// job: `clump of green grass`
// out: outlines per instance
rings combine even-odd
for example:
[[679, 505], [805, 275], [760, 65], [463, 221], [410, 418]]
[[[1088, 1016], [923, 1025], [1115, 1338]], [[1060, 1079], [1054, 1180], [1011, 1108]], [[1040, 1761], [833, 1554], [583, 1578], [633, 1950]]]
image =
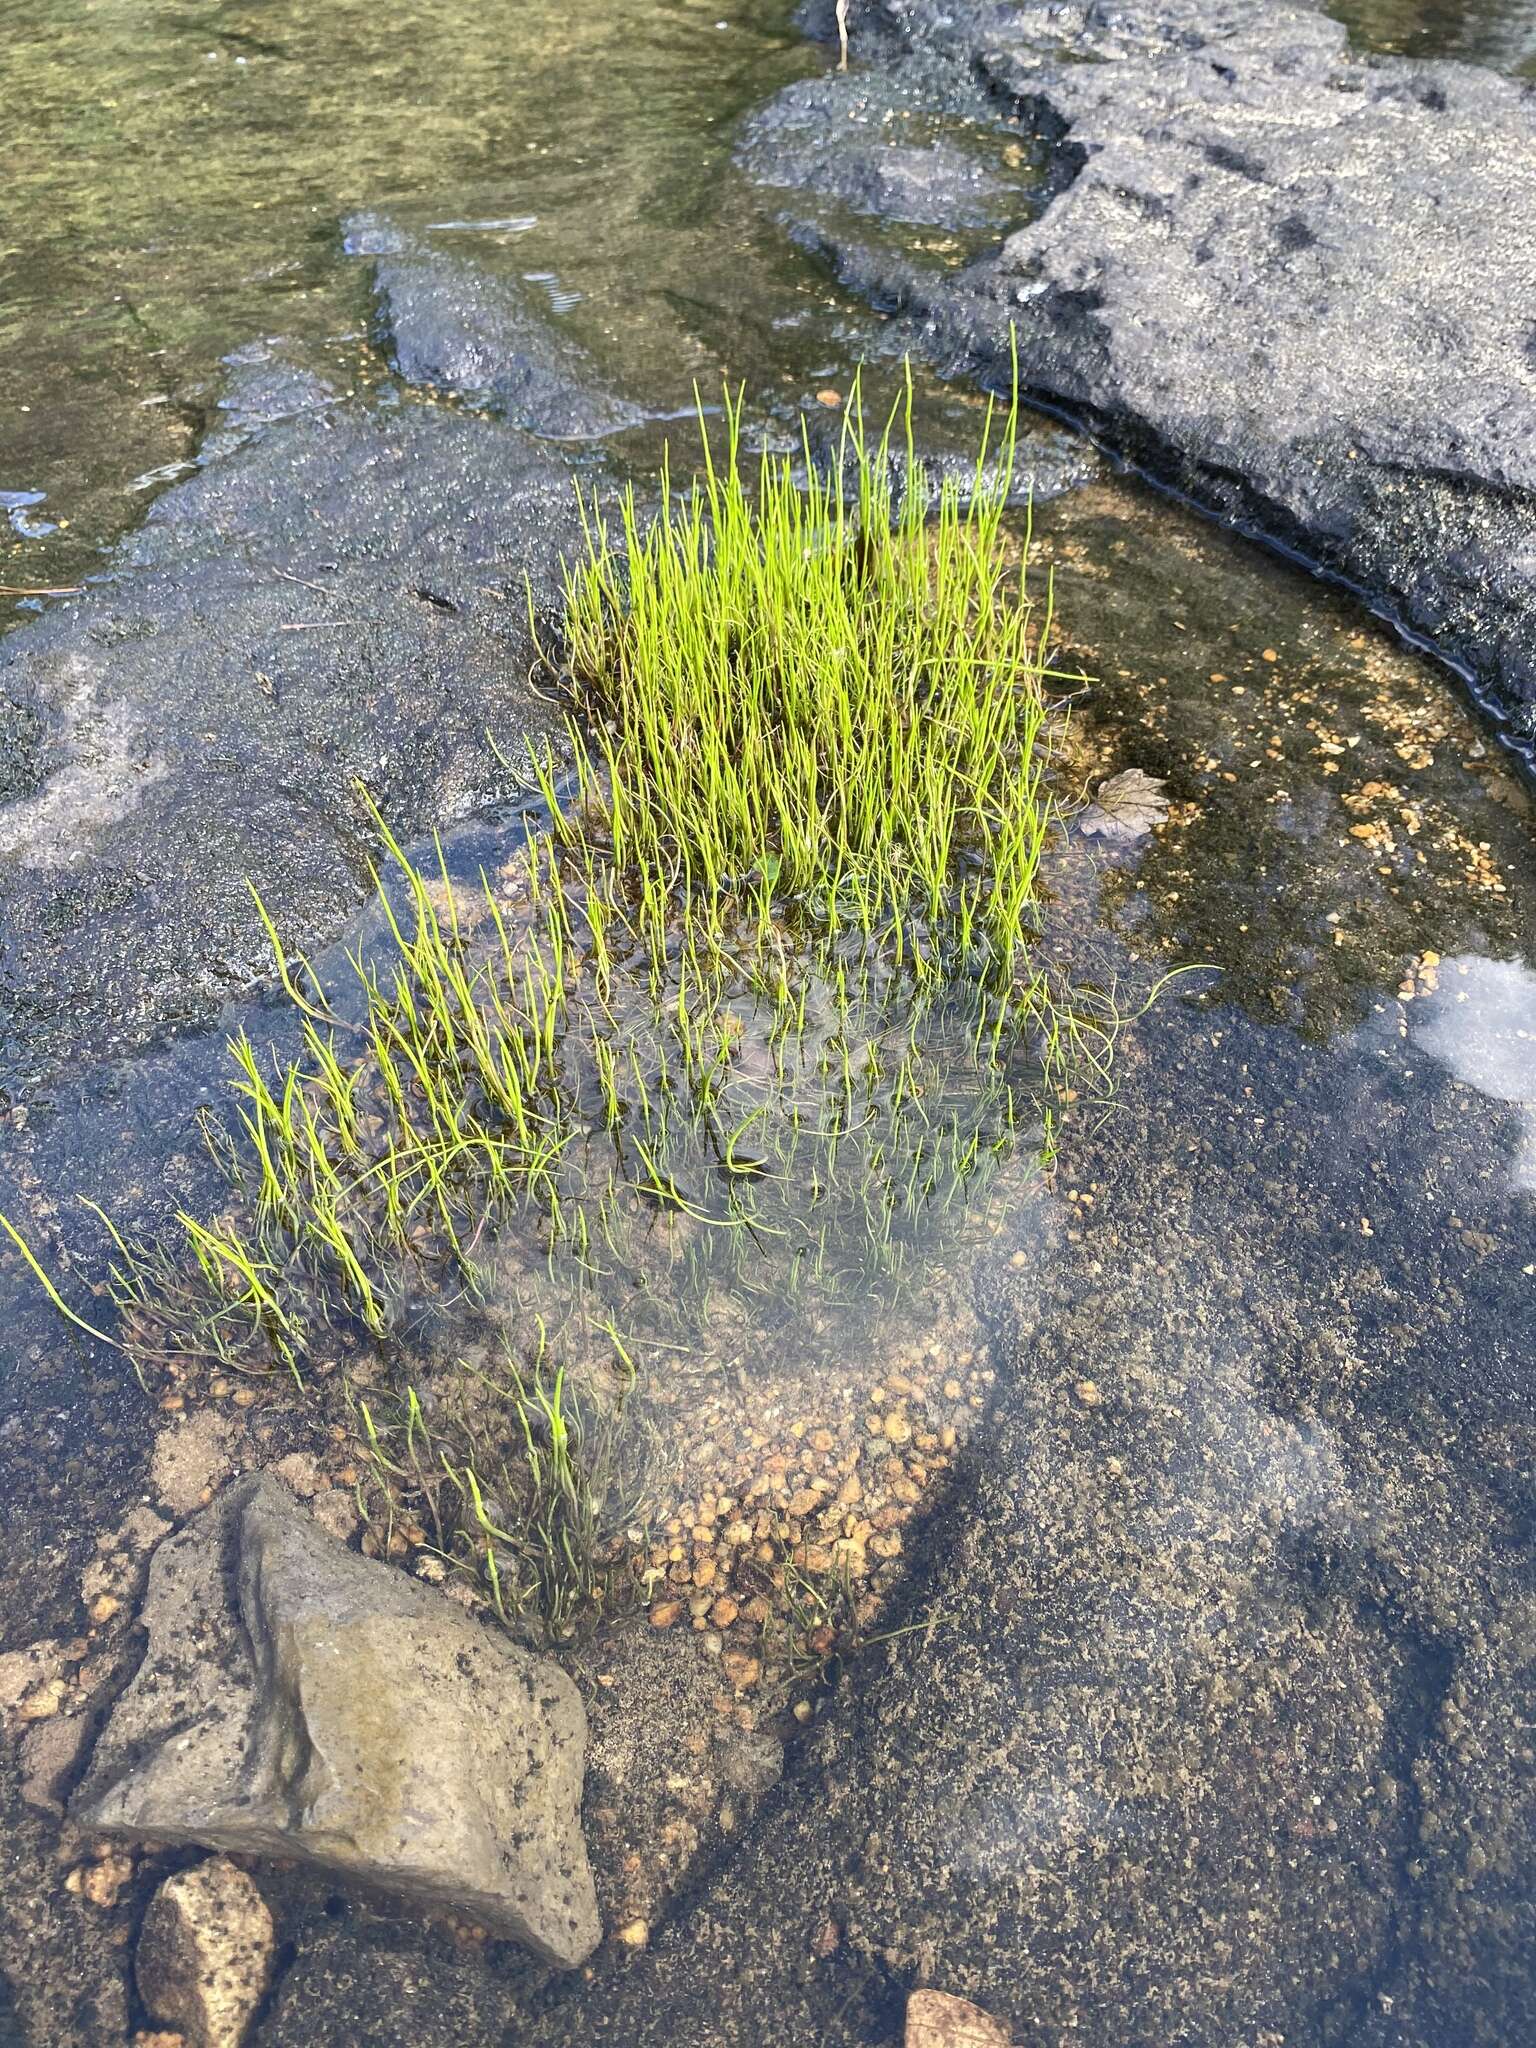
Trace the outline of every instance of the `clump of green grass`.
[[[352, 989], [336, 1004], [266, 922], [301, 1050], [275, 1063], [241, 1034], [232, 1041], [231, 1119], [206, 1133], [228, 1189], [218, 1214], [181, 1212], [160, 1242], [130, 1243], [108, 1221], [120, 1342], [134, 1360], [308, 1373], [314, 1359], [382, 1358], [390, 1383], [353, 1396], [379, 1503], [432, 1524], [442, 1556], [470, 1569], [507, 1622], [560, 1636], [607, 1601], [616, 1418], [567, 1375], [531, 1302], [522, 1318], [539, 1340], [422, 1377], [422, 1329], [447, 1304], [472, 1318], [487, 1298], [486, 1254], [503, 1234], [540, 1252], [578, 1356], [601, 1334], [633, 1377], [637, 1332], [686, 1356], [723, 1292], [759, 1321], [888, 1289], [931, 1251], [934, 1217], [968, 1212], [1025, 1116], [1051, 1145], [1050, 1089], [1076, 1060], [1107, 1058], [1113, 1009], [1064, 1003], [1034, 959], [1039, 865], [1052, 820], [1045, 780], [1051, 605], [1032, 601], [1003, 519], [1016, 416], [989, 417], [973, 477], [926, 495], [912, 442], [910, 386], [878, 436], [867, 438], [856, 391], [828, 472], [744, 451], [740, 402], [726, 403], [724, 450], [647, 525], [631, 495], [614, 529], [588, 504], [585, 553], [568, 570], [559, 666], [571, 692], [572, 782], [543, 770], [553, 829], [474, 893], [414, 865], [369, 804], [381, 843], [381, 943], [351, 955]], [[13, 1225], [0, 1218], [63, 1314], [102, 1336], [68, 1307]]]
[[740, 401], [726, 400], [724, 454], [715, 457], [705, 434], [703, 476], [648, 523], [631, 491], [613, 530], [595, 503], [586, 508], [586, 555], [567, 572], [562, 630], [567, 668], [578, 695], [570, 726], [580, 795], [558, 811], [566, 844], [600, 848], [635, 885], [644, 926], [657, 944], [678, 914], [709, 923], [728, 902], [746, 911], [763, 934], [787, 914], [826, 934], [851, 925], [925, 972], [983, 967], [994, 987], [1010, 981], [1032, 932], [1036, 879], [1052, 811], [1043, 784], [1050, 603], [1033, 604], [1003, 524], [1016, 435], [1016, 407], [997, 426], [990, 410], [972, 478], [947, 478], [931, 503], [913, 445], [910, 376], [902, 399], [872, 442], [854, 387], [834, 460], [818, 474], [807, 443], [802, 467], [786, 456], [746, 455]]

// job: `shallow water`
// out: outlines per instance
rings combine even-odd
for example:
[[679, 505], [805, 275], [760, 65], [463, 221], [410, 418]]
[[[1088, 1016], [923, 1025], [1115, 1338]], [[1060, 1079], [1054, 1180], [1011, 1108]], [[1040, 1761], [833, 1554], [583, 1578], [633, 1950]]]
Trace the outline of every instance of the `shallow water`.
[[[289, 1962], [257, 2043], [669, 2040], [894, 2042], [906, 1987], [935, 1982], [1017, 2015], [1020, 2039], [1453, 2047], [1521, 2039], [1532, 2011], [1534, 1766], [1523, 1745], [1536, 1591], [1531, 1419], [1536, 1333], [1536, 874], [1531, 798], [1438, 669], [1398, 648], [1354, 607], [1132, 484], [1099, 472], [1036, 517], [1072, 661], [1088, 671], [1063, 772], [1072, 787], [1131, 764], [1170, 778], [1172, 821], [1140, 852], [1112, 857], [1076, 841], [1054, 868], [1056, 943], [1087, 972], [1119, 974], [1130, 1009], [1162, 970], [1207, 962], [1122, 1035], [1119, 1106], [1069, 1119], [1054, 1180], [1020, 1171], [891, 1330], [848, 1315], [759, 1363], [766, 1377], [659, 1375], [675, 1467], [656, 1568], [688, 1544], [701, 1444], [720, 1454], [716, 1496], [773, 1459], [830, 1487], [844, 1436], [895, 1410], [934, 1442], [926, 1540], [909, 1520], [887, 1576], [903, 1613], [947, 1615], [946, 1629], [854, 1664], [803, 1734], [771, 1711], [743, 1735], [788, 1738], [786, 1792], [688, 1784], [638, 1820], [623, 1804], [623, 1729], [598, 1727], [609, 1920], [683, 1903], [662, 1959], [550, 1988], [514, 1954], [275, 1873], [267, 1878]], [[727, 168], [733, 113], [819, 63], [775, 12], [647, 4], [501, 18], [468, 10], [67, 11], [49, 0], [10, 39], [36, 108], [11, 150], [0, 390], [6, 421], [0, 489], [47, 496], [12, 509], [3, 580], [43, 583], [79, 575], [200, 443], [228, 353], [275, 331], [342, 383], [385, 378], [367, 343], [366, 272], [342, 251], [339, 220], [362, 205], [545, 285], [555, 313], [657, 411], [686, 406], [693, 378], [747, 377], [756, 410], [790, 412], [879, 339], [874, 316], [842, 303]], [[141, 1393], [114, 1357], [79, 1349], [8, 1260], [0, 1399], [5, 1554], [32, 1562], [0, 1584], [0, 1648], [80, 1630], [79, 1572], [151, 1477], [154, 1432], [205, 1406], [226, 1417], [253, 1459], [310, 1443], [315, 1411], [270, 1388], [246, 1409], [206, 1385]], [[292, 1025], [267, 1001], [136, 1061], [90, 1069], [6, 1113], [0, 1179], [89, 1311], [101, 1248], [72, 1201], [88, 1191], [136, 1226], [217, 1197], [191, 1112], [221, 1098], [226, 1027], [282, 1045]], [[124, 1949], [157, 1866], [105, 1912], [64, 1891], [56, 1822], [19, 1803], [9, 1777], [0, 1864], [0, 2042], [125, 2041]], [[1520, 65], [1528, 43], [1517, 11], [1341, 10], [1362, 42]], [[807, 1974], [797, 1909], [820, 1903], [835, 1868], [839, 1924]], [[466, 877], [505, 850], [505, 818], [456, 834], [450, 859]]]
[[828, 317], [828, 294], [729, 177], [731, 124], [748, 103], [819, 62], [789, 28], [787, 4], [760, 8], [698, 0], [626, 0], [597, 9], [521, 5], [513, 15], [461, 6], [376, 10], [352, 0], [318, 10], [293, 0], [271, 7], [71, 6], [49, 2], [8, 23], [4, 67], [26, 116], [8, 137], [6, 229], [0, 256], [0, 490], [45, 494], [24, 515], [38, 539], [11, 529], [0, 544], [5, 582], [63, 583], [87, 566], [91, 550], [141, 517], [148, 496], [194, 456], [220, 392], [220, 358], [266, 334], [293, 336], [307, 364], [346, 383], [378, 373], [359, 345], [368, 325], [367, 268], [344, 255], [340, 223], [362, 207], [389, 211], [442, 243], [537, 280], [575, 332], [617, 339], [617, 366], [655, 404], [687, 407], [693, 379], [789, 374], [795, 352], [823, 346], [797, 332]]
[[1360, 47], [1421, 58], [1455, 58], [1521, 76], [1529, 76], [1536, 65], [1536, 11], [1525, 0], [1399, 0], [1335, 0], [1328, 10], [1345, 23]]

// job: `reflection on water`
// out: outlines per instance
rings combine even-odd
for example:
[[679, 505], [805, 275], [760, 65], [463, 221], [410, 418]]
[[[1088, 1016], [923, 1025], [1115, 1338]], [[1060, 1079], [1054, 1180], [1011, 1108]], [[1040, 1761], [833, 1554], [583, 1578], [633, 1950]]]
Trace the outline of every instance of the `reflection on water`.
[[1461, 1082], [1492, 1100], [1518, 1105], [1523, 1113], [1524, 1135], [1512, 1164], [1513, 1186], [1536, 1192], [1536, 973], [1522, 962], [1494, 960], [1475, 956], [1448, 959], [1439, 965], [1437, 986], [1423, 999], [1412, 1034], [1413, 1043], [1439, 1061]]
[[6, 22], [11, 91], [6, 144], [6, 219], [0, 257], [0, 492], [46, 492], [47, 517], [65, 530], [0, 541], [0, 582], [34, 585], [68, 580], [87, 565], [91, 549], [143, 515], [141, 485], [194, 453], [228, 352], [263, 334], [295, 337], [304, 361], [344, 385], [374, 373], [359, 344], [368, 322], [367, 266], [345, 260], [338, 222], [361, 207], [391, 210], [447, 248], [560, 280], [550, 301], [600, 357], [623, 321], [623, 382], [655, 406], [687, 406], [694, 377], [712, 388], [725, 371], [773, 380], [802, 343], [813, 363], [824, 338], [769, 323], [828, 303], [825, 290], [729, 173], [730, 134], [740, 109], [818, 63], [789, 27], [789, 1], [611, 0], [596, 9], [525, 0], [514, 13], [459, 4], [377, 9], [363, 0], [189, 9], [164, 0], [127, 8], [44, 0]]
[[1528, 0], [1330, 0], [1329, 11], [1345, 24], [1360, 47], [1421, 58], [1456, 58], [1522, 76], [1536, 70], [1536, 7]]

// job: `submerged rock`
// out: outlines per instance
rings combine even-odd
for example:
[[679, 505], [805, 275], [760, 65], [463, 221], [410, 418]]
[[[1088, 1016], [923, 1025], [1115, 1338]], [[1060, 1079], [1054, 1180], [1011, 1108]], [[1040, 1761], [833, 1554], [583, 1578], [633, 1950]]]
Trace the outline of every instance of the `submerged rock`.
[[1018, 135], [1022, 157], [1043, 144], [1049, 163], [1017, 178], [1012, 236], [965, 267], [940, 268], [795, 194], [791, 216], [853, 287], [910, 316], [919, 345], [996, 383], [1005, 380], [1013, 328], [1025, 393], [1069, 414], [1206, 506], [1356, 585], [1485, 687], [1524, 735], [1536, 737], [1536, 646], [1531, 504], [1536, 482], [1536, 385], [1529, 308], [1536, 290], [1536, 112], [1524, 87], [1462, 65], [1356, 56], [1338, 23], [1301, 5], [1257, 9], [1222, 0], [1145, 0], [1118, 8], [1038, 1], [1005, 10], [964, 0], [879, 0], [854, 14], [853, 50], [881, 67], [876, 86], [855, 72], [778, 102], [749, 127], [743, 161], [775, 189], [859, 183], [866, 209], [904, 217], [865, 173], [872, 133], [864, 111], [892, 77], [930, 109]]
[[919, 91], [899, 80], [862, 74], [857, 92], [849, 93], [842, 74], [794, 82], [755, 119], [742, 146], [743, 166], [766, 181], [804, 189], [861, 213], [904, 223], [957, 229], [997, 224], [1008, 219], [1008, 187], [980, 156], [941, 134], [924, 134], [932, 120]]
[[141, 1997], [152, 2016], [179, 2030], [189, 2048], [241, 2048], [270, 1981], [274, 1944], [273, 1917], [250, 1877], [225, 1857], [217, 1857], [167, 1878], [147, 1908], [137, 1948], [136, 1977]]
[[529, 439], [496, 422], [414, 405], [391, 411], [346, 401], [276, 421], [165, 493], [101, 578], [0, 641], [0, 1015], [11, 1073], [27, 1076], [136, 1049], [167, 1028], [203, 1022], [232, 994], [271, 972], [271, 953], [246, 883], [255, 883], [290, 948], [318, 947], [371, 892], [368, 828], [353, 787], [361, 779], [397, 830], [408, 836], [509, 787], [487, 736], [514, 765], [558, 731], [550, 706], [532, 690], [525, 572], [541, 605], [557, 597], [559, 552], [579, 538], [570, 472]]
[[501, 276], [443, 250], [422, 244], [375, 216], [362, 216], [347, 224], [346, 244], [350, 252], [372, 256], [379, 314], [396, 367], [407, 382], [483, 400], [512, 423], [534, 433], [557, 438], [593, 439], [641, 422], [644, 410], [606, 390], [599, 368], [579, 344], [558, 329], [521, 280]]
[[565, 1967], [581, 1962], [600, 1937], [593, 1882], [579, 1820], [587, 1718], [574, 1685], [558, 1668], [497, 1637], [406, 1576], [340, 1548], [278, 1483], [260, 1475], [240, 1481], [155, 1553], [142, 1619], [149, 1638], [144, 1664], [112, 1714], [72, 1810], [81, 1826], [144, 1840], [299, 1859], [357, 1881], [459, 1911]]

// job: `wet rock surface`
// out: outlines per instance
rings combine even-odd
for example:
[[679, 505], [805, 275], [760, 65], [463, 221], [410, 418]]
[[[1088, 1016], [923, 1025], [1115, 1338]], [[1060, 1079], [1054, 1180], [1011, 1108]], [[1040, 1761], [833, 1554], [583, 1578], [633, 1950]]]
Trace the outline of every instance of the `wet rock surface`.
[[155, 1553], [142, 1618], [149, 1637], [145, 1661], [110, 1718], [71, 1811], [80, 1826], [149, 1841], [298, 1859], [356, 1881], [463, 1912], [562, 1965], [581, 1961], [600, 1934], [579, 1814], [587, 1722], [574, 1685], [560, 1670], [474, 1623], [440, 1595], [339, 1547], [277, 1483], [259, 1476], [238, 1482]]
[[594, 439], [640, 423], [644, 410], [604, 389], [596, 366], [579, 343], [562, 334], [547, 305], [540, 306], [535, 285], [502, 276], [404, 233], [382, 218], [368, 214], [346, 224], [346, 245], [351, 253], [372, 258], [376, 303], [385, 345], [405, 381], [485, 403], [515, 425], [543, 437]]
[[746, 170], [768, 182], [807, 190], [859, 213], [909, 224], [958, 229], [1007, 224], [1016, 190], [975, 152], [932, 130], [933, 116], [916, 81], [862, 77], [857, 95], [849, 94], [841, 77], [804, 80], [789, 86], [749, 124], [740, 157]]
[[[1266, 9], [1225, 0], [1151, 0], [1151, 4], [993, 7], [886, 0], [854, 12], [853, 52], [875, 68], [792, 89], [748, 129], [742, 161], [786, 200], [797, 235], [822, 249], [847, 283], [908, 320], [914, 341], [950, 365], [1005, 382], [1013, 327], [1025, 392], [1079, 420], [1205, 506], [1348, 580], [1469, 673], [1527, 739], [1536, 736], [1530, 545], [1536, 393], [1526, 314], [1536, 263], [1536, 117], [1523, 87], [1464, 66], [1352, 55], [1338, 23], [1298, 5]], [[843, 194], [860, 211], [903, 220], [900, 137], [891, 135], [892, 179], [869, 170], [892, 95], [1018, 140], [1014, 234], [964, 265], [871, 233], [813, 193]]]
[[574, 494], [567, 469], [509, 427], [414, 405], [317, 404], [308, 384], [282, 393], [267, 385], [249, 403], [287, 416], [230, 429], [228, 450], [158, 499], [146, 525], [117, 551], [105, 576], [0, 640], [0, 745], [10, 764], [0, 809], [0, 1015], [6, 1028], [8, 1079], [45, 1077], [61, 1064], [125, 1053], [170, 1027], [204, 1021], [236, 991], [271, 973], [270, 951], [246, 883], [254, 880], [289, 946], [306, 949], [333, 934], [369, 892], [370, 832], [352, 786], [360, 778], [398, 831], [410, 833], [505, 790], [510, 778], [485, 741], [489, 731], [513, 768], [552, 729], [550, 707], [530, 690], [525, 571], [541, 602], [553, 597], [556, 557], [574, 534]]

